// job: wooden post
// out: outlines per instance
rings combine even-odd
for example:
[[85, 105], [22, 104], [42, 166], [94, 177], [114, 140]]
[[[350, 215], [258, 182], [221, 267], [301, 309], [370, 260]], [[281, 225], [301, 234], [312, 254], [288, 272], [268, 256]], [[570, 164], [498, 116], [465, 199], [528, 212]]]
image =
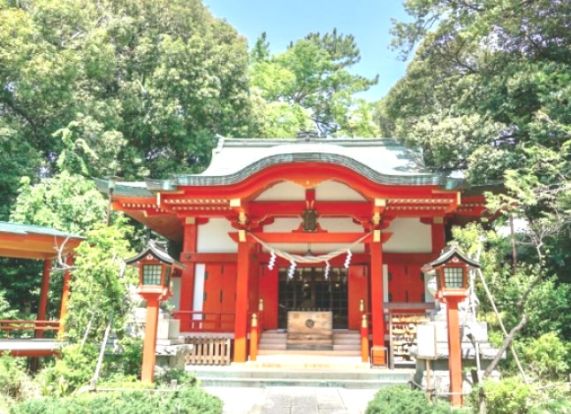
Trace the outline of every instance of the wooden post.
[[461, 346], [460, 329], [458, 307], [458, 303], [465, 297], [457, 296], [446, 297], [448, 332], [449, 360], [450, 388], [452, 406], [462, 406], [463, 377], [462, 372], [462, 361]]
[[380, 230], [374, 230], [372, 239], [370, 242], [370, 267], [371, 299], [370, 303], [372, 320], [372, 337], [373, 341], [372, 348], [372, 365], [386, 365], [385, 351], [386, 352], [384, 337], [385, 337], [384, 307], [383, 276], [382, 244]]
[[186, 266], [182, 271], [181, 277], [179, 310], [181, 311], [181, 331], [191, 330], [192, 316], [189, 312], [193, 310], [193, 302], [195, 278], [195, 268], [196, 264], [192, 261], [192, 257], [196, 252], [198, 230], [195, 218], [189, 217], [185, 219], [183, 226], [183, 248], [180, 257], [181, 262]]
[[362, 315], [361, 330], [361, 356], [362, 362], [369, 362], [369, 334], [367, 317], [366, 313]]
[[[71, 272], [68, 268], [68, 270], [64, 271], [63, 277], [62, 292], [60, 310], [59, 326], [58, 333], [58, 337], [62, 338], [64, 334], [65, 330], [65, 317], [66, 319], [70, 292]], [[72, 256], [68, 256], [66, 262], [68, 266], [72, 267], [74, 261]]]
[[156, 341], [158, 325], [159, 303], [159, 298], [160, 294], [141, 294], [147, 302], [147, 309], [144, 340], [143, 347], [143, 355], [141, 377], [142, 382], [152, 383], [154, 378], [154, 370], [156, 358]]
[[[46, 258], [43, 263], [42, 283], [41, 284], [40, 298], [37, 316], [37, 320], [44, 321], [46, 320], [48, 297], [50, 280], [52, 261]], [[44, 335], [44, 329], [37, 329], [35, 332], [35, 338], [42, 338]]]
[[234, 362], [246, 362], [247, 358], [247, 330], [249, 297], [250, 257], [250, 252], [251, 244], [245, 236], [240, 240], [238, 244], [237, 271], [236, 292], [236, 303], [234, 335]]
[[256, 361], [257, 356], [258, 344], [258, 321], [256, 313], [253, 313], [251, 318], [250, 341], [250, 361]]

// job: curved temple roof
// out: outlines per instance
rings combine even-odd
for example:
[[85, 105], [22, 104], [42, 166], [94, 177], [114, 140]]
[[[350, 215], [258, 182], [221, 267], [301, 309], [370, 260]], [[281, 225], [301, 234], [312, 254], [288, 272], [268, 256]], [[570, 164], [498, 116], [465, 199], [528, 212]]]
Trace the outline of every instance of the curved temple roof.
[[[422, 165], [419, 154], [390, 139], [231, 139], [220, 138], [217, 147], [213, 150], [211, 162], [207, 169], [199, 174], [178, 175], [166, 180], [148, 180], [144, 183], [116, 183], [116, 193], [132, 196], [151, 196], [152, 192], [174, 190], [179, 186], [206, 186], [227, 185], [237, 183], [266, 168], [279, 164], [297, 162], [318, 162], [342, 165], [379, 184], [398, 185], [436, 185], [448, 189], [454, 189], [463, 185], [463, 179], [431, 172]], [[105, 187], [104, 183], [100, 181], [100, 187]]]

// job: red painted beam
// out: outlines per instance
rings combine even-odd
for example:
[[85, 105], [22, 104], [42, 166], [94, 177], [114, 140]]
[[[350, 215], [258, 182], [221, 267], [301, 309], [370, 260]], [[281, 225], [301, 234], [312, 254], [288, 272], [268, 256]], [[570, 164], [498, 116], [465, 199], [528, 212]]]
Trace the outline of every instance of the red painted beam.
[[[259, 239], [267, 243], [345, 243], [349, 244], [355, 242], [365, 235], [365, 233], [333, 233], [321, 232], [317, 233], [301, 232], [268, 233], [259, 233], [257, 232], [252, 234]], [[234, 241], [238, 242], [238, 233], [232, 232], [228, 234]], [[370, 234], [362, 241], [365, 242], [369, 240]]]
[[[305, 201], [262, 201], [260, 202], [249, 202], [246, 208], [247, 214], [253, 217], [278, 216], [300, 216], [307, 207]], [[335, 201], [334, 202], [324, 201], [315, 201], [313, 207], [320, 216], [338, 216], [361, 217], [371, 217], [373, 210], [373, 204], [369, 202]]]

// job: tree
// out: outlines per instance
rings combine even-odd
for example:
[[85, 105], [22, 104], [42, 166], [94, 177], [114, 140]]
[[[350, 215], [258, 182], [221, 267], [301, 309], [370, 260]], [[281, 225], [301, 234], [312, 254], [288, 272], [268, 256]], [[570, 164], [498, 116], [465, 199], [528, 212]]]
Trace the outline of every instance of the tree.
[[[120, 175], [130, 179], [145, 176], [163, 177], [173, 172], [197, 171], [208, 159], [212, 139], [217, 133], [238, 136], [247, 135], [251, 124], [248, 80], [247, 75], [248, 55], [245, 41], [226, 23], [213, 17], [199, 0], [154, 1], [148, 0], [93, 1], [89, 0], [15, 2], [3, 0], [0, 9], [0, 145], [7, 152], [8, 159], [0, 158], [0, 166], [9, 166], [11, 161], [26, 157], [15, 172], [15, 176], [29, 175], [33, 180], [54, 173], [56, 163], [70, 172], [97, 176]], [[7, 185], [10, 197], [14, 196], [17, 179], [8, 177], [0, 185]]]
[[[355, 98], [355, 94], [366, 90], [377, 82], [377, 78], [371, 79], [350, 73], [349, 68], [360, 60], [360, 53], [353, 36], [340, 35], [334, 30], [327, 34], [312, 33], [302, 39], [290, 44], [286, 51], [271, 57], [267, 56], [268, 44], [264, 35], [257, 41], [252, 53], [253, 57], [250, 71], [254, 90], [267, 102], [289, 104], [294, 113], [299, 113], [302, 108], [308, 115], [321, 136], [345, 133], [355, 131], [366, 134], [376, 133], [375, 129], [370, 127], [369, 114], [371, 108]], [[267, 112], [262, 112], [262, 118], [269, 117], [271, 125], [281, 118], [271, 111], [276, 108], [271, 106]], [[307, 118], [300, 122], [288, 123], [287, 131], [307, 123]], [[275, 131], [260, 122], [262, 133], [269, 136]]]
[[[13, 222], [39, 225], [55, 228], [59, 230], [85, 236], [90, 231], [106, 220], [108, 203], [96, 188], [94, 182], [79, 175], [74, 175], [64, 172], [58, 175], [33, 185], [28, 178], [24, 178], [10, 218]], [[23, 311], [26, 317], [31, 313], [35, 313], [38, 302], [42, 267], [41, 262], [27, 260], [3, 259], [5, 265], [0, 267], [0, 276], [6, 291], [6, 299], [15, 308]], [[59, 299], [61, 294], [62, 271], [55, 271], [50, 284], [50, 305], [48, 310], [51, 315], [57, 316]]]

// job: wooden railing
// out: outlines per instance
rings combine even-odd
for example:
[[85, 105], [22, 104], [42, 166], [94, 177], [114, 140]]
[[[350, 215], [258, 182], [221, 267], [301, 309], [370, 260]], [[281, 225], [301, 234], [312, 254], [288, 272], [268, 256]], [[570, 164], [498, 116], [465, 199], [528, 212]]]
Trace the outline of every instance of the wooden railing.
[[57, 320], [0, 320], [0, 333], [6, 332], [8, 336], [12, 336], [15, 334], [21, 334], [28, 331], [37, 337], [42, 337], [44, 333], [50, 331], [57, 332], [60, 326], [60, 322]]
[[192, 349], [185, 355], [185, 363], [191, 365], [229, 365], [231, 362], [231, 338], [202, 337], [185, 337], [185, 342], [192, 345]]
[[172, 314], [175, 318], [180, 320], [180, 330], [184, 332], [234, 332], [234, 313], [217, 313], [193, 311], [177, 311]]

